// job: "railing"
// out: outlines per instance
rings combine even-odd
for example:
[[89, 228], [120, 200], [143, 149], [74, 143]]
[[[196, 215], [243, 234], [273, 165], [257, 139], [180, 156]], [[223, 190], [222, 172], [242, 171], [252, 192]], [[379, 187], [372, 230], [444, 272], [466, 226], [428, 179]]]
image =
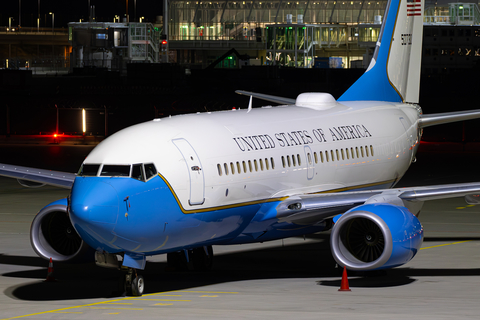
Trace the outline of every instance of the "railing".
[[424, 23], [429, 24], [451, 24], [450, 17], [451, 16], [425, 16], [424, 19]]
[[39, 29], [32, 27], [22, 27], [20, 28], [16, 27], [12, 27], [10, 31], [8, 26], [1, 26], [0, 29], [0, 34], [19, 35], [17, 34], [26, 35], [34, 35], [32, 34], [39, 35], [68, 35], [68, 29], [64, 28], [54, 28], [52, 31], [52, 28], [37, 28]]
[[8, 69], [21, 70], [32, 70], [32, 74], [42, 74], [49, 73], [68, 72], [70, 65], [70, 59], [68, 58], [47, 56], [20, 58], [15, 57], [3, 61], [3, 64], [0, 64], [0, 68], [6, 68], [7, 60], [8, 60]]
[[213, 36], [195, 36], [173, 35], [169, 35], [169, 40], [193, 41], [215, 41], [220, 40], [227, 41], [232, 40], [238, 41], [242, 40], [247, 41], [255, 41], [258, 39], [256, 38], [261, 38], [262, 43], [265, 39], [265, 37], [249, 36], [247, 36], [239, 35], [238, 34], [234, 36], [223, 35]]

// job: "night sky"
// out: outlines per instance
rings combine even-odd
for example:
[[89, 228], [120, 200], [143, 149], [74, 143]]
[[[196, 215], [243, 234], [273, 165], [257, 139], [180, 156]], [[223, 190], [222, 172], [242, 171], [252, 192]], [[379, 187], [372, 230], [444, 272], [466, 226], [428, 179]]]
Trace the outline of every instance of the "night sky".
[[[124, 16], [126, 12], [126, 0], [40, 0], [40, 27], [52, 28], [52, 19], [48, 12], [54, 12], [55, 16], [54, 22], [55, 28], [66, 27], [68, 22], [77, 22], [82, 19], [88, 20], [88, 3], [95, 5], [96, 17], [98, 22], [107, 21], [113, 21], [114, 15]], [[8, 26], [8, 18], [13, 16], [14, 20], [12, 26], [18, 25], [19, 15], [19, 2], [21, 2], [21, 23], [22, 27], [37, 27], [36, 20], [38, 16], [38, 0], [3, 0], [0, 9], [0, 26]], [[136, 14], [137, 18], [144, 16], [147, 21], [154, 22], [156, 16], [162, 15], [163, 9], [163, 0], [136, 0]], [[134, 8], [135, 0], [128, 0], [130, 22], [135, 17]]]

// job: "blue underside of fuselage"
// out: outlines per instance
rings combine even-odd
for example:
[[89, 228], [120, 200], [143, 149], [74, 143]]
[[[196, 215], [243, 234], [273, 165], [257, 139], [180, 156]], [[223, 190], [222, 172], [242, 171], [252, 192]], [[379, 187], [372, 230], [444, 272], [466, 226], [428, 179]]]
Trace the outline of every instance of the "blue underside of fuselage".
[[285, 222], [279, 223], [275, 213], [279, 201], [231, 206], [225, 208], [184, 212], [166, 182], [157, 176], [147, 182], [143, 182], [128, 178], [77, 177], [71, 192], [71, 216], [72, 223], [79, 234], [89, 245], [97, 250], [114, 253], [121, 252], [131, 252], [152, 255], [209, 245], [251, 243], [307, 234], [324, 230], [325, 224], [301, 226]]

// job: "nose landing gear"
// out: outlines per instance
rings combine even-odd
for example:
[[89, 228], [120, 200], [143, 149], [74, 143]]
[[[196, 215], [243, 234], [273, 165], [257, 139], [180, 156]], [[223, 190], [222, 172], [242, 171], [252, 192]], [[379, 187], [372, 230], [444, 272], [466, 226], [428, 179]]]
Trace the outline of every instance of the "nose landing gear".
[[138, 275], [136, 269], [130, 268], [128, 268], [125, 278], [124, 287], [126, 295], [131, 296], [142, 296], [144, 291], [144, 279], [142, 275]]

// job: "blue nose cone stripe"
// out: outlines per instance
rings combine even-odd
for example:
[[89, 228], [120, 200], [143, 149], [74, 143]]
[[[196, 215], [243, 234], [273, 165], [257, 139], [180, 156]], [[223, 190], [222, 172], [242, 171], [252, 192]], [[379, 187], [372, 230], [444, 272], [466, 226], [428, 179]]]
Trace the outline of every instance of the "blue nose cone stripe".
[[115, 224], [117, 220], [119, 205], [119, 199], [116, 190], [110, 185], [104, 182], [95, 181], [95, 178], [91, 178], [77, 177], [73, 186], [71, 196], [71, 211], [74, 217], [84, 221], [111, 224]]

